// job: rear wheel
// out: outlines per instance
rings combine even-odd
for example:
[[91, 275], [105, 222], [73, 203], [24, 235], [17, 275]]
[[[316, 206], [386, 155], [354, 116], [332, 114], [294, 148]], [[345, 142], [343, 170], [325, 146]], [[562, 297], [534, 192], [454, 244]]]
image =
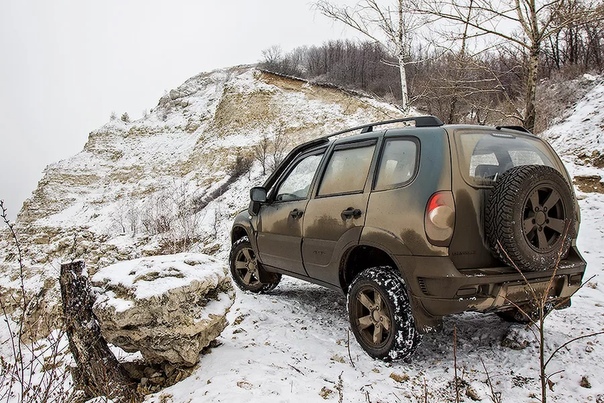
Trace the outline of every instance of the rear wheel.
[[279, 283], [281, 279], [281, 275], [276, 273], [269, 273], [272, 281], [263, 283], [260, 279], [260, 270], [263, 270], [258, 261], [255, 253], [247, 236], [245, 236], [233, 243], [230, 255], [230, 273], [235, 283], [241, 290], [259, 293], [267, 292], [273, 290]]
[[402, 279], [390, 266], [366, 269], [357, 276], [352, 283], [348, 295], [348, 307], [350, 323], [354, 334], [361, 347], [372, 357], [385, 360], [394, 360], [404, 358], [412, 353], [420, 342], [420, 336], [416, 328], [408, 296]]
[[572, 240], [575, 235], [576, 215], [572, 190], [562, 175], [555, 169], [547, 166], [533, 165], [513, 167], [504, 173], [497, 181], [487, 202], [485, 213], [485, 222], [488, 241], [493, 253], [502, 261], [523, 271], [539, 271], [551, 269], [568, 254]]

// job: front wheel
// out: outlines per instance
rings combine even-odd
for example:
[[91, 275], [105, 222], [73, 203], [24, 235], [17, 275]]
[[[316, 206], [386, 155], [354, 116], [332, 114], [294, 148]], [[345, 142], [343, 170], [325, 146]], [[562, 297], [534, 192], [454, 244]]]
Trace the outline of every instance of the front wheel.
[[261, 282], [260, 277], [260, 270], [262, 270], [248, 237], [246, 235], [233, 243], [230, 255], [230, 270], [231, 276], [237, 287], [244, 291], [248, 291], [258, 293], [263, 293], [273, 290], [279, 283], [281, 279], [281, 274], [273, 273], [269, 273], [272, 281], [268, 282]]
[[409, 299], [402, 279], [390, 266], [366, 269], [357, 276], [352, 283], [348, 295], [348, 306], [349, 318], [352, 330], [359, 344], [371, 357], [388, 361], [405, 358], [413, 352], [419, 343], [420, 335], [416, 329]]

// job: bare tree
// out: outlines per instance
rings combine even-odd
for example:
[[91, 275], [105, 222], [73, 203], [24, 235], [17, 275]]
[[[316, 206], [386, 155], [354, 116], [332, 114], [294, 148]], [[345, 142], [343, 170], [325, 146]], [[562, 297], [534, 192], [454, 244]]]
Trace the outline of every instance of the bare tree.
[[260, 63], [259, 66], [264, 69], [273, 72], [279, 72], [283, 74], [294, 76], [300, 76], [302, 73], [299, 68], [299, 55], [293, 52], [286, 55], [282, 53], [281, 47], [277, 45], [273, 45], [267, 49], [262, 50], [263, 59]]
[[535, 125], [536, 109], [535, 101], [539, 64], [539, 60], [545, 41], [566, 28], [591, 21], [602, 19], [603, 7], [587, 0], [578, 11], [571, 13], [565, 12], [567, 0], [452, 0], [436, 1], [428, 0], [419, 7], [423, 12], [460, 24], [471, 29], [470, 38], [480, 38], [486, 36], [494, 36], [521, 50], [526, 58], [526, 64], [524, 110], [518, 112], [518, 117], [527, 129], [533, 130]]
[[379, 43], [387, 49], [396, 59], [400, 74], [402, 98], [401, 109], [406, 112], [409, 108], [409, 100], [406, 68], [410, 62], [410, 55], [411, 43], [414, 33], [425, 23], [421, 15], [414, 12], [410, 0], [397, 0], [389, 6], [381, 6], [377, 0], [362, 0], [355, 7], [337, 6], [326, 0], [318, 0], [314, 5], [324, 16], [340, 22], [360, 32], [372, 40]]
[[238, 151], [234, 162], [230, 165], [229, 170], [230, 175], [234, 177], [239, 177], [246, 173], [250, 174], [249, 173], [253, 165], [254, 159], [253, 155], [249, 154], [243, 154]]
[[262, 175], [266, 175], [266, 171], [269, 154], [270, 146], [270, 140], [267, 134], [265, 133], [262, 138], [258, 144], [254, 146], [254, 158], [259, 161], [262, 167]]
[[130, 229], [132, 233], [132, 237], [135, 237], [137, 233], [138, 225], [140, 217], [140, 211], [133, 198], [128, 202], [125, 217], [129, 225]]
[[285, 134], [285, 131], [282, 125], [276, 130], [272, 143], [271, 152], [269, 164], [270, 171], [275, 171], [281, 163], [285, 157], [287, 153], [288, 143], [288, 139]]
[[282, 58], [282, 50], [280, 46], [278, 45], [274, 45], [266, 49], [262, 50], [263, 62], [267, 64], [268, 65], [272, 65], [276, 64], [280, 62]]
[[[544, 45], [543, 52], [545, 56], [544, 61], [545, 68], [549, 70], [555, 69], [559, 70], [565, 67], [569, 67], [572, 72], [585, 72], [591, 69], [602, 70], [602, 52], [604, 40], [604, 35], [602, 34], [604, 27], [604, 19], [594, 21], [589, 21], [581, 24], [568, 26], [550, 37]], [[557, 25], [566, 21], [561, 17], [571, 14], [581, 13], [585, 6], [583, 2], [579, 0], [566, 0], [564, 7], [564, 13], [552, 24]]]

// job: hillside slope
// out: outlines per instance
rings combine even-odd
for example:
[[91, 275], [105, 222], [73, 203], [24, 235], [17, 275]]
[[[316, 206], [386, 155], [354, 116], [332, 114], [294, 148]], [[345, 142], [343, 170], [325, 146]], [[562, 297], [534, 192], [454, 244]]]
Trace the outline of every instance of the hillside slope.
[[593, 88], [568, 111], [559, 113], [563, 116], [568, 115], [559, 122], [541, 134], [559, 153], [573, 159], [580, 164], [586, 163], [600, 168], [604, 168], [604, 78], [587, 75], [583, 80], [593, 82]]
[[[205, 232], [196, 230], [202, 220], [220, 221], [220, 217], [209, 217], [207, 212], [199, 211], [213, 197], [225, 191], [238, 175], [233, 171], [238, 159], [252, 158], [253, 148], [265, 137], [270, 140], [278, 136], [288, 142], [281, 148], [288, 149], [305, 140], [365, 122], [397, 117], [401, 113], [391, 105], [332, 88], [311, 85], [302, 81], [261, 72], [251, 67], [244, 66], [200, 74], [163, 96], [147, 116], [133, 122], [114, 119], [90, 134], [83, 151], [70, 158], [48, 166], [31, 198], [26, 201], [16, 221], [26, 254], [34, 265], [49, 263], [56, 259], [81, 257], [93, 268], [121, 260], [158, 252], [170, 242], [199, 243], [216, 235], [214, 229]], [[257, 162], [255, 168], [244, 179], [262, 183], [263, 178]], [[244, 197], [223, 214], [228, 215], [248, 204]], [[192, 211], [198, 211], [190, 218], [178, 220]]]

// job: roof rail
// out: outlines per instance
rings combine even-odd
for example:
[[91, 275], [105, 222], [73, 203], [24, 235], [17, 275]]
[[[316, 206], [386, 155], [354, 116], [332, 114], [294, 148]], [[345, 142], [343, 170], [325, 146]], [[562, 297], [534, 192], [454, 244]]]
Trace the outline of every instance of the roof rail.
[[368, 124], [354, 127], [349, 129], [342, 130], [323, 137], [322, 138], [326, 139], [338, 135], [354, 131], [361, 130], [361, 133], [368, 133], [373, 131], [374, 127], [388, 124], [414, 121], [416, 127], [438, 127], [444, 124], [439, 118], [429, 115], [425, 116], [409, 117], [383, 121]]

